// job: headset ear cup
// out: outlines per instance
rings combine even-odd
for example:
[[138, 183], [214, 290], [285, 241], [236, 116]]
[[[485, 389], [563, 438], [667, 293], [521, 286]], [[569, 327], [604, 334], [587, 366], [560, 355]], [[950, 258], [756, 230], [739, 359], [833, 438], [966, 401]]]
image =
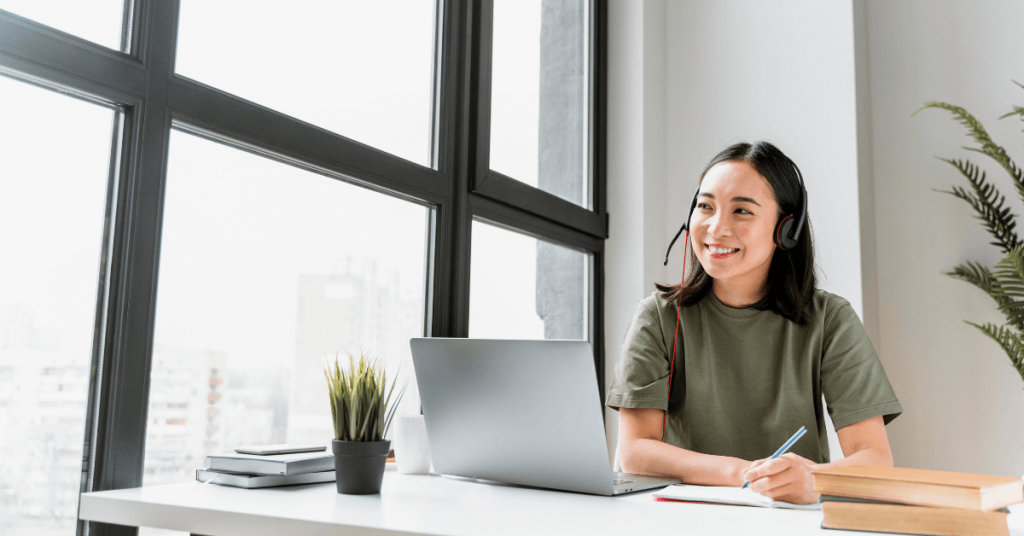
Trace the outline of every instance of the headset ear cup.
[[776, 234], [776, 243], [779, 248], [783, 250], [789, 250], [796, 246], [798, 239], [794, 240], [790, 235], [794, 226], [794, 222], [793, 215], [787, 215], [779, 224]]

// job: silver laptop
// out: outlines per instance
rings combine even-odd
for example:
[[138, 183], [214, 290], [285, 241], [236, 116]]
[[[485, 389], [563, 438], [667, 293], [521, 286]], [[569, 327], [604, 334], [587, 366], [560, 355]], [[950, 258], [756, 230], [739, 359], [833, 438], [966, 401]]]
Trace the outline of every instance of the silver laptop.
[[680, 480], [611, 472], [592, 350], [588, 341], [550, 340], [491, 340], [448, 338], [413, 338], [411, 349], [434, 469], [439, 474], [608, 496], [667, 486]]

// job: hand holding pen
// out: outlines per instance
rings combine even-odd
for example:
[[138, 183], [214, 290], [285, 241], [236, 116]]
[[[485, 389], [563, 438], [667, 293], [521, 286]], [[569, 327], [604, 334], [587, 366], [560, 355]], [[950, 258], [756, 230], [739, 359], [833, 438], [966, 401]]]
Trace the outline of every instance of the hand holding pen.
[[[769, 461], [777, 458], [789, 450], [789, 449], [806, 431], [806, 427], [802, 426], [799, 430], [771, 456], [767, 461]], [[745, 489], [750, 485], [750, 481], [746, 481], [743, 485], [741, 489]]]

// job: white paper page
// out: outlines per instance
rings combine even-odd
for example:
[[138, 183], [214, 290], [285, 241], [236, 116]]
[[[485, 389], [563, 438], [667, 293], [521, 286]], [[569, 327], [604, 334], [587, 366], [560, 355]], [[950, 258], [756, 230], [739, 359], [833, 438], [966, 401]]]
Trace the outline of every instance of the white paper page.
[[654, 494], [655, 497], [677, 500], [718, 503], [804, 510], [820, 510], [820, 503], [804, 505], [772, 500], [749, 489], [734, 487], [697, 486], [693, 485], [677, 484], [668, 487]]
[[1007, 518], [1008, 526], [1011, 536], [1024, 536], [1024, 503], [1019, 503], [1007, 507], [1010, 512]]

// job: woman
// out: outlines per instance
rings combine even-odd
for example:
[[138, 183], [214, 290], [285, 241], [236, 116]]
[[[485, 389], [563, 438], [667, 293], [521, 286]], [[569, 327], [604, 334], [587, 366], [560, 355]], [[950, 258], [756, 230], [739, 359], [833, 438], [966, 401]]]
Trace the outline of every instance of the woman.
[[[618, 450], [623, 470], [633, 473], [672, 476], [692, 484], [738, 486], [750, 481], [752, 490], [774, 499], [795, 503], [816, 503], [811, 469], [851, 465], [893, 465], [884, 425], [903, 412], [858, 317], [845, 298], [815, 288], [812, 240], [806, 216], [806, 193], [795, 164], [771, 143], [735, 144], [718, 154], [704, 170], [686, 228], [691, 274], [676, 286], [657, 285], [658, 291], [641, 301], [627, 334], [606, 404], [620, 412]], [[846, 458], [830, 464], [821, 395], [825, 400]], [[765, 460], [803, 425], [809, 432], [779, 459]]]

